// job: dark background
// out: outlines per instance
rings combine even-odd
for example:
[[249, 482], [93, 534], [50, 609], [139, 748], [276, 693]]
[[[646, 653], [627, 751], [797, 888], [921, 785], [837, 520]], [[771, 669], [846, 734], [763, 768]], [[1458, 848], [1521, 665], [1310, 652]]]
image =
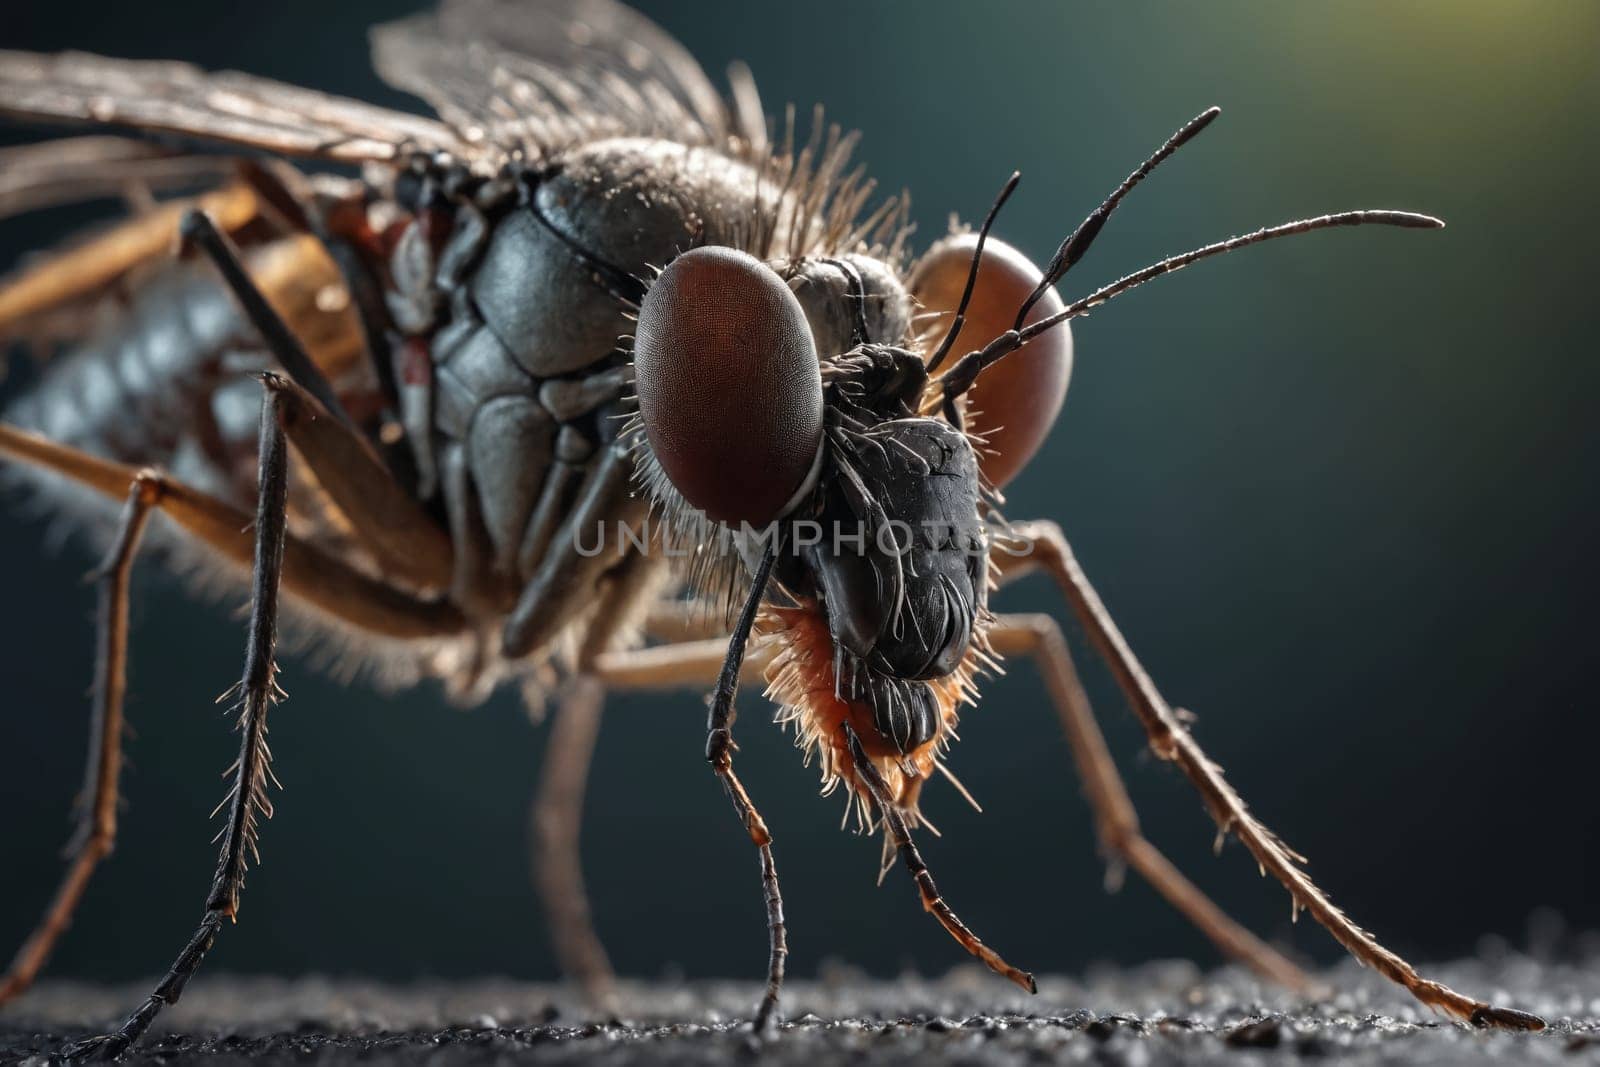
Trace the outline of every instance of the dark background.
[[[952, 212], [979, 217], [1010, 168], [1026, 176], [999, 232], [1038, 259], [1176, 125], [1213, 102], [1225, 117], [1135, 194], [1065, 289], [1068, 297], [1164, 254], [1289, 217], [1351, 207], [1407, 207], [1445, 216], [1446, 232], [1345, 231], [1259, 248], [1167, 278], [1076, 325], [1080, 364], [1056, 435], [1011, 491], [1011, 515], [1058, 518], [1138, 651], [1171, 697], [1200, 713], [1199, 736], [1266, 821], [1303, 852], [1335, 899], [1393, 946], [1431, 958], [1471, 950], [1486, 932], [1521, 940], [1530, 913], [1547, 904], [1581, 928], [1600, 926], [1594, 693], [1597, 497], [1595, 237], [1600, 8], [1583, 2], [1294, 5], [646, 4], [716, 75], [736, 56], [751, 63], [770, 106], [817, 101], [867, 135], [861, 155], [885, 187], [913, 189], [924, 248]], [[213, 965], [244, 972], [550, 976], [554, 968], [526, 871], [526, 808], [543, 739], [508, 692], [465, 714], [428, 687], [393, 698], [336, 686], [291, 658], [272, 734], [284, 791], [241, 910]], [[941, 885], [982, 934], [1021, 964], [1046, 971], [1214, 951], [1141, 883], [1108, 898], [1084, 803], [1038, 681], [1025, 667], [989, 684], [951, 763], [987, 809], [975, 815], [941, 784], [926, 805], [945, 836], [924, 845]], [[199, 605], [148, 566], [138, 578], [129, 714], [135, 725], [123, 836], [56, 957], [55, 973], [122, 979], [165, 967], [200, 912], [214, 861], [207, 818], [236, 742], [211, 700], [236, 676], [243, 631], [226, 606]], [[687, 694], [616, 700], [604, 726], [584, 833], [589, 878], [601, 930], [621, 972], [758, 976], [765, 949], [755, 860], [702, 758], [702, 703]], [[92, 640], [84, 547], [44, 548], [44, 526], [0, 512], [0, 953], [24, 936], [52, 890], [82, 758]], [[839, 799], [816, 799], [816, 780], [750, 694], [743, 699], [741, 770], [775, 830], [798, 974], [836, 956], [888, 975], [909, 964], [935, 972], [965, 958], [920, 910], [900, 871], [875, 891], [878, 844], [838, 833]], [[59, 0], [16, 6], [0, 33], [6, 46], [188, 59], [399, 104], [368, 70], [362, 28], [410, 5], [361, 2], [95, 4]], [[1309, 921], [1291, 930], [1287, 900], [1235, 846], [1213, 859], [1211, 825], [1176, 772], [1143, 756], [1138, 731], [1098, 667], [1087, 676], [1152, 838], [1243, 920], [1318, 959], [1338, 951]], [[60, 216], [0, 226], [4, 262], [59, 235]], [[1033, 583], [1003, 597], [1009, 608], [1062, 611], [1049, 589]]]

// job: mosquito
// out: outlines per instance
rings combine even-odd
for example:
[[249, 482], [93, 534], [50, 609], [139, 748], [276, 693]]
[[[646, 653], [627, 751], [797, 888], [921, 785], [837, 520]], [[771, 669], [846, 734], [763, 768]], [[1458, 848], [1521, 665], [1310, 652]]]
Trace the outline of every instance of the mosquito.
[[1052, 520], [1005, 520], [1001, 491], [1041, 446], [1062, 407], [1074, 354], [1068, 322], [1163, 274], [1242, 247], [1344, 225], [1439, 228], [1440, 220], [1403, 211], [1345, 211], [1273, 226], [1167, 258], [1067, 303], [1057, 292], [1131, 190], [1219, 114], [1205, 110], [1138, 167], [1038, 267], [992, 232], [1013, 175], [976, 231], [954, 234], [912, 259], [905, 196], [881, 200], [852, 157], [856, 138], [816, 117], [804, 141], [793, 108], [769, 121], [747, 68], [734, 66], [726, 98], [663, 30], [611, 0], [447, 0], [440, 10], [374, 29], [372, 54], [382, 78], [432, 105], [436, 118], [403, 113], [245, 75], [73, 54], [0, 53], [0, 113], [24, 122], [120, 128], [8, 150], [0, 217], [63, 201], [128, 196], [131, 217], [34, 259], [0, 286], [0, 333], [45, 351], [36, 384], [5, 411], [0, 447], [13, 472], [104, 539], [91, 737], [80, 831], [58, 894], [0, 982], [0, 1002], [32, 983], [116, 837], [131, 572], [142, 543], [161, 548], [176, 567], [249, 594], [244, 672], [229, 693], [241, 745], [223, 804], [218, 863], [199, 921], [163, 979], [119, 1028], [72, 1051], [118, 1056], [182, 993], [239, 902], [271, 800], [268, 719], [279, 698], [278, 621], [339, 651], [339, 666], [396, 686], [433, 679], [468, 704], [507, 684], [557, 704], [535, 811], [539, 880], [563, 969], [600, 997], [611, 973], [590, 919], [576, 849], [581, 796], [605, 692], [694, 686], [710, 690], [706, 756], [760, 858], [770, 958], [754, 1030], [775, 1028], [788, 938], [770, 831], [734, 768], [734, 697], [741, 680], [760, 680], [805, 749], [912, 879], [924, 907], [969, 954], [1031, 993], [1035, 980], [982, 941], [943, 898], [915, 843], [922, 790], [947, 768], [958, 715], [1003, 657], [1033, 662], [1068, 737], [1107, 860], [1133, 869], [1231, 956], [1295, 990], [1310, 986], [1298, 967], [1228, 917], [1144, 838], [1055, 618], [994, 612], [991, 599], [1028, 573], [1050, 579], [1113, 673], [1157, 757], [1179, 767], [1216, 821], [1353, 955], [1436, 1009], [1477, 1026], [1538, 1030], [1543, 1021], [1429, 981], [1346, 917], [1306, 875], [1298, 855], [1257, 821], [1139, 662]]

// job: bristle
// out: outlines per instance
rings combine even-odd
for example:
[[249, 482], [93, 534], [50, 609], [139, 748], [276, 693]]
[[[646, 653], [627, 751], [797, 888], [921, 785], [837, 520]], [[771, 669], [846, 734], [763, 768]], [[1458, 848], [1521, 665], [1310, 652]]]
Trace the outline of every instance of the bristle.
[[[973, 642], [966, 658], [952, 675], [927, 683], [933, 690], [941, 712], [941, 729], [933, 739], [906, 754], [898, 752], [873, 729], [871, 709], [861, 702], [841, 699], [839, 693], [854, 691], [838, 677], [839, 664], [854, 658], [838, 655], [824, 616], [814, 607], [768, 607], [757, 621], [758, 641], [778, 646], [766, 672], [767, 696], [781, 706], [775, 720], [782, 726], [794, 726], [797, 747], [818, 761], [826, 793], [844, 784], [863, 828], [870, 823], [870, 800], [858, 781], [840, 728], [847, 720], [869, 746], [872, 758], [906, 816], [915, 824], [926, 825], [918, 805], [921, 789], [936, 768], [949, 775], [938, 759], [954, 738], [958, 707], [973, 700], [975, 676], [992, 657], [984, 631], [992, 618], [986, 613], [977, 620]], [[970, 795], [956, 782], [957, 789], [975, 806]]]
[[935, 766], [975, 811], [980, 813], [984, 810], [971, 793], [942, 760], [935, 761]]

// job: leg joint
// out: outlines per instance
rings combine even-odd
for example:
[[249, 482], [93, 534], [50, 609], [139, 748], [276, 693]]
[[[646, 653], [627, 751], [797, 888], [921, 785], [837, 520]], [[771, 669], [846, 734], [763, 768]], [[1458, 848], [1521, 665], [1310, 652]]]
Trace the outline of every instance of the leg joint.
[[78, 839], [72, 842], [68, 849], [68, 854], [73, 858], [89, 857], [94, 863], [104, 859], [114, 850], [115, 836], [115, 824], [104, 825], [97, 818], [94, 825]]
[[169, 494], [172, 484], [168, 475], [155, 467], [144, 467], [135, 473], [130, 489], [130, 495], [136, 498], [143, 507], [155, 507]]
[[1130, 807], [1123, 809], [1109, 811], [1097, 820], [1097, 834], [1106, 853], [1127, 861], [1135, 848], [1143, 841], [1142, 831], [1137, 816]]

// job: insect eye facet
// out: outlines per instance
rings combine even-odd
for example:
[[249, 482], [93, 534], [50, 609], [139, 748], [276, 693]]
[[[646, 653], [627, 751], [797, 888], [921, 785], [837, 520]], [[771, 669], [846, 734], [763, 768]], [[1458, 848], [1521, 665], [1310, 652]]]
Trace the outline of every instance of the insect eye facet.
[[640, 414], [653, 455], [679, 494], [692, 506], [725, 523], [758, 526], [777, 518], [813, 469], [823, 436], [823, 398], [819, 363], [813, 336], [800, 304], [783, 280], [761, 260], [727, 247], [705, 247], [687, 252], [671, 262], [646, 293], [638, 317], [634, 356]]
[[[1039, 450], [1049, 433], [1064, 401], [1073, 362], [1073, 342], [1066, 322], [1038, 336], [979, 376], [968, 392], [971, 429], [987, 437], [988, 448], [980, 451], [980, 466], [990, 482], [999, 488], [1011, 480]], [[954, 357], [978, 348], [1013, 327], [1017, 311], [1042, 278], [1042, 271], [1014, 247], [990, 235], [985, 242], [977, 280], [962, 329], [950, 351]], [[925, 309], [947, 315], [935, 329], [942, 331], [959, 304], [968, 275], [977, 238], [971, 232], [939, 241], [918, 261], [911, 278], [912, 293]], [[1053, 286], [1031, 308], [1024, 325], [1057, 313], [1065, 306]]]

